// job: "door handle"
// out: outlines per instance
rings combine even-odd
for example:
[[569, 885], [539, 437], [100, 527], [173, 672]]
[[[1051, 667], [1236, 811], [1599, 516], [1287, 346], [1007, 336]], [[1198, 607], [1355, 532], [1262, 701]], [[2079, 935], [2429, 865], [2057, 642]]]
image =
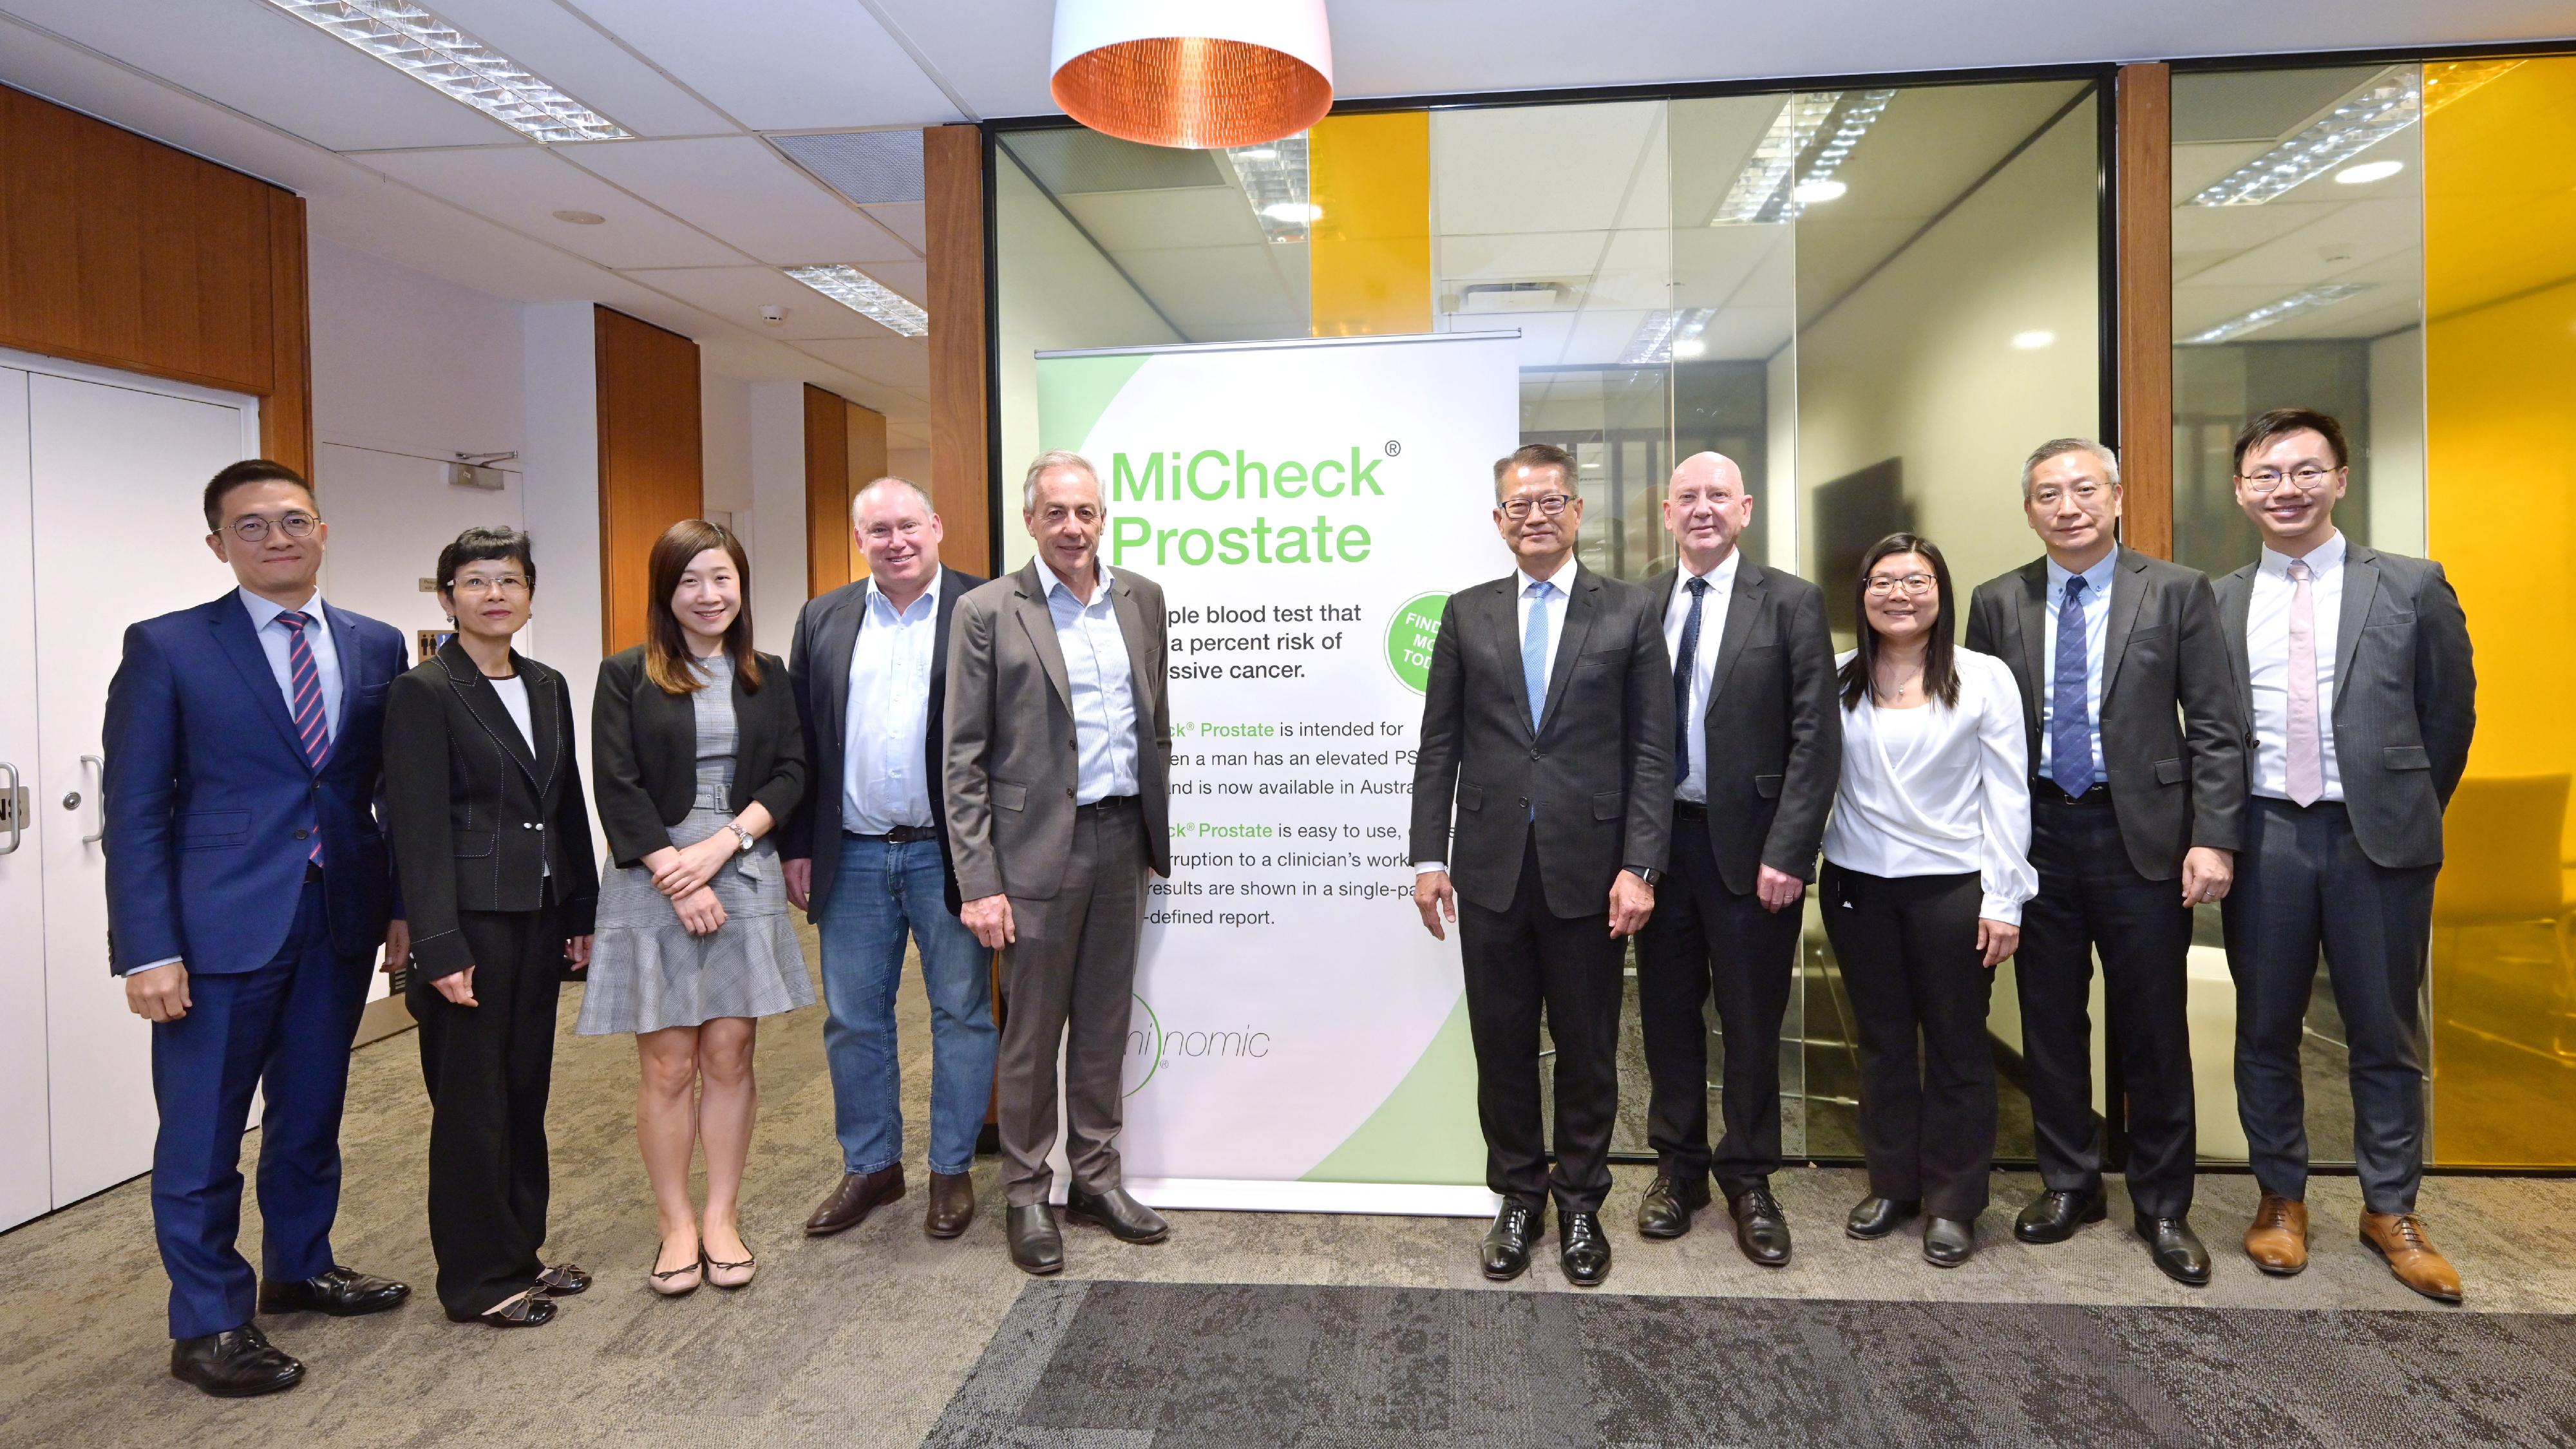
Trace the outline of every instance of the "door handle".
[[104, 794], [104, 760], [101, 756], [84, 754], [78, 757], [78, 763], [84, 767], [95, 764], [100, 772], [100, 786], [98, 804], [99, 827], [97, 831], [81, 836], [81, 844], [92, 844], [102, 842], [105, 831]]
[[22, 785], [20, 773], [12, 763], [0, 760], [0, 772], [5, 772], [6, 784], [0, 786], [0, 822], [8, 825], [8, 840], [5, 847], [0, 847], [0, 855], [16, 853], [23, 841], [24, 817], [30, 801]]

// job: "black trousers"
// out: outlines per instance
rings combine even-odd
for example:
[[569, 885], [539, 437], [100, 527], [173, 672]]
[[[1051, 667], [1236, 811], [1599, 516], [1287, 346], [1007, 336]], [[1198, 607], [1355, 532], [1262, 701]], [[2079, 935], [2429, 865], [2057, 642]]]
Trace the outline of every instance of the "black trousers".
[[[1636, 941], [1641, 1034], [1651, 1087], [1647, 1133], [1662, 1172], [1678, 1182], [1698, 1182], [1712, 1172], [1728, 1200], [1766, 1182], [1781, 1165], [1780, 1036], [1793, 977], [1803, 912], [1801, 902], [1772, 913], [1754, 895], [1728, 891], [1718, 872], [1702, 812], [1691, 805], [1677, 807], [1669, 871], [1657, 894], [1656, 909]], [[1703, 1004], [1713, 998], [1723, 1045], [1722, 1136], [1713, 1155], [1708, 1141], [1706, 1029]]]
[[527, 1288], [544, 1266], [538, 1255], [546, 1235], [549, 1177], [545, 1118], [550, 1088], [563, 936], [554, 906], [530, 912], [460, 912], [459, 925], [474, 953], [474, 1008], [450, 1003], [426, 979], [412, 982], [406, 1002], [417, 1023], [423, 1074], [432, 1105], [428, 1171], [428, 1211], [440, 1302], [451, 1316], [477, 1315]]
[[[1459, 922], [1469, 1022], [1478, 1068], [1477, 1109], [1488, 1148], [1488, 1185], [1497, 1195], [1540, 1211], [1552, 1189], [1561, 1212], [1599, 1212], [1611, 1183], [1607, 1159], [1617, 1100], [1616, 1048], [1623, 993], [1623, 943], [1609, 936], [1606, 891], [1601, 913], [1570, 919], [1553, 916], [1546, 903], [1533, 834], [1525, 834], [1521, 875], [1510, 907], [1497, 913], [1461, 899]], [[1556, 1164], [1550, 1176], [1539, 1094], [1541, 1010], [1555, 1049], [1554, 1083]]]
[[2194, 1096], [2188, 1024], [2187, 967], [2193, 917], [2180, 902], [2180, 882], [2148, 880], [2131, 863], [2107, 788], [2070, 802], [2052, 783], [2036, 783], [2031, 857], [2040, 891], [2024, 908], [2015, 968], [2038, 1160], [2048, 1190], [2091, 1192], [2103, 1176], [2103, 1123], [2092, 1109], [2090, 989], [2096, 952], [2102, 965], [2107, 1026], [2126, 1102], [2130, 1152], [2125, 1174], [2135, 1210], [2154, 1217], [2184, 1217], [2193, 1197], [2196, 1142]]
[[1873, 1194], [1920, 1202], [1929, 1215], [1971, 1221], [1985, 1208], [1997, 1129], [1997, 1082], [1986, 1022], [1992, 974], [1983, 967], [1974, 941], [1982, 890], [1976, 873], [1884, 879], [1826, 863], [1821, 878], [1821, 911], [1854, 1013], [1860, 1049], [1860, 1131]]
[[2422, 1168], [2426, 1108], [2418, 1031], [2437, 866], [2393, 869], [2374, 864], [2362, 851], [2340, 802], [2302, 806], [2257, 796], [2231, 891], [2221, 906], [2238, 1010], [2235, 1082], [2254, 1175], [2263, 1190], [2293, 1199], [2303, 1198], [2308, 1166], [2300, 1048], [2321, 949], [2348, 1043], [2356, 1164], [2368, 1211], [2412, 1213]]

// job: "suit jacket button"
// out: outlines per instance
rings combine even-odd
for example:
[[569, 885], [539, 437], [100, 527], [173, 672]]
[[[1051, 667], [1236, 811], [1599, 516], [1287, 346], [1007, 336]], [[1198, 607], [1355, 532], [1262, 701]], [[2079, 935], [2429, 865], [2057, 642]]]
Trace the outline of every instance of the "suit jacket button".
[[1530, 757], [1533, 761], [1541, 761], [1544, 757], [1543, 751], [1533, 750]]
[[310, 837], [311, 831], [307, 829], [300, 828], [294, 831], [293, 838], [299, 840], [304, 840]]

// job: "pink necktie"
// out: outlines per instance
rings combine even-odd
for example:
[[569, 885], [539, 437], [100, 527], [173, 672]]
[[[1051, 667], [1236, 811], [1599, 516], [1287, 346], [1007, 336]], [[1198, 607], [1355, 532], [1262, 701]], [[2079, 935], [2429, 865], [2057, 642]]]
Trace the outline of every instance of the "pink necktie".
[[2314, 607], [2310, 567], [2303, 561], [2290, 561], [2287, 572], [2294, 584], [2288, 631], [2287, 659], [2286, 792], [2297, 805], [2310, 806], [2322, 797], [2324, 788], [2317, 690]]

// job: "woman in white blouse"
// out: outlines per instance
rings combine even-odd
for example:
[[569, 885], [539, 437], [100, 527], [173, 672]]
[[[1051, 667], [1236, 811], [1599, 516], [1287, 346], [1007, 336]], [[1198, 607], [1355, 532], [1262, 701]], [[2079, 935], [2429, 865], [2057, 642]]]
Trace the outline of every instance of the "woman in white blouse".
[[1974, 1252], [1974, 1222], [1986, 1205], [1997, 1118], [1996, 1085], [1986, 1023], [1992, 970], [2017, 947], [2021, 907], [2038, 889], [2027, 855], [2030, 813], [2022, 701], [2004, 661], [1954, 646], [1952, 582], [1940, 552], [1927, 540], [1899, 532], [1867, 552], [1856, 583], [1861, 621], [1857, 648], [1839, 662], [1845, 740], [1838, 796], [1823, 842], [1822, 913], [1857, 1021], [1861, 1077], [1859, 1118], [1871, 1189], [1846, 1222], [1850, 1236], [1873, 1240], [1925, 1212], [1924, 1257], [1938, 1267], [1956, 1267]]

